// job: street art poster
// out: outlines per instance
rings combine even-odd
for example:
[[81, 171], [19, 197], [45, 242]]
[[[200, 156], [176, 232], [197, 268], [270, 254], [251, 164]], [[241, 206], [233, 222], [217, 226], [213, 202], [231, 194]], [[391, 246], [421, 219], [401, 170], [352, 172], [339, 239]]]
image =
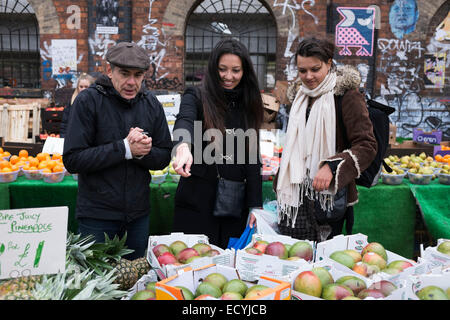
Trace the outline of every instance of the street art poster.
[[119, 0], [96, 0], [96, 32], [99, 34], [118, 34], [119, 10]]
[[425, 58], [424, 67], [424, 82], [426, 88], [444, 88], [445, 76], [446, 53], [426, 53], [424, 57]]
[[440, 23], [436, 29], [435, 39], [438, 41], [450, 40], [450, 11], [449, 11], [445, 19]]
[[337, 10], [343, 19], [336, 25], [335, 44], [339, 49], [339, 55], [344, 56], [350, 56], [353, 54], [349, 47], [358, 48], [356, 56], [372, 56], [373, 54], [374, 39], [375, 19], [376, 12], [374, 7], [357, 8], [353, 7], [338, 7]]
[[52, 70], [52, 75], [58, 75], [69, 74], [77, 71], [77, 43], [76, 39], [52, 39], [51, 44]]
[[395, 36], [396, 38], [401, 39], [406, 35], [414, 31], [415, 31], [418, 18], [419, 18], [419, 11], [418, 6], [416, 0], [395, 0], [393, 4], [391, 5], [389, 13], [389, 20], [391, 31]]

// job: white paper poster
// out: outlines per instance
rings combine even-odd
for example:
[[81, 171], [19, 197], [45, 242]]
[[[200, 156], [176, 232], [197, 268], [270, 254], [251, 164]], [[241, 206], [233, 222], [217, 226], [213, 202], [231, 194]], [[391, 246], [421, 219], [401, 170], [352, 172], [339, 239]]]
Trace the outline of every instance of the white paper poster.
[[63, 154], [64, 144], [64, 138], [48, 137], [46, 138], [42, 151], [44, 153], [52, 154], [56, 153]]
[[0, 210], [0, 279], [13, 278], [22, 276], [61, 273], [65, 271], [66, 240], [67, 236], [68, 213], [69, 211], [68, 207], [49, 207], [45, 208], [36, 208], [5, 210]]
[[172, 133], [177, 114], [179, 113], [181, 98], [180, 94], [173, 94], [171, 95], [158, 95], [157, 98], [162, 105], [164, 110], [165, 114], [168, 124], [170, 132]]
[[72, 71], [77, 71], [77, 43], [76, 39], [52, 39], [51, 51], [52, 59], [52, 75], [68, 74]]

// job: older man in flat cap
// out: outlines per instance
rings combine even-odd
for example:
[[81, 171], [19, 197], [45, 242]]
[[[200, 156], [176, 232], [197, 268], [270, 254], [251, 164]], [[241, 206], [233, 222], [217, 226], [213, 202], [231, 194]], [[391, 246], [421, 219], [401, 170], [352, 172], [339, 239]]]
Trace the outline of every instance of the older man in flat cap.
[[76, 215], [80, 232], [83, 236], [93, 234], [97, 242], [105, 242], [104, 232], [111, 238], [115, 235], [122, 237], [127, 234], [127, 246], [135, 251], [125, 257], [132, 259], [144, 256], [149, 234], [150, 186], [151, 177], [148, 170], [161, 170], [169, 164], [171, 156], [172, 141], [162, 106], [154, 95], [143, 86], [144, 75], [149, 66], [149, 58], [144, 49], [133, 43], [121, 42], [108, 50], [106, 57], [108, 63], [106, 75], [100, 76], [93, 85], [79, 94], [75, 100], [65, 138], [63, 159], [65, 166], [70, 173], [78, 173], [78, 189]]

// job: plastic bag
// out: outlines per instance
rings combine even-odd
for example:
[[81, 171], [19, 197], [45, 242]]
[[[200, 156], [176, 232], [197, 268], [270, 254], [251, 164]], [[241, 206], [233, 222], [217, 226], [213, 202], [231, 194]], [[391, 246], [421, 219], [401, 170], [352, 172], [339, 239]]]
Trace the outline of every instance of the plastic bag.
[[[252, 212], [256, 220], [256, 232], [260, 234], [268, 234], [275, 235], [279, 234], [278, 225], [278, 220], [277, 211], [262, 209], [253, 209]], [[263, 207], [266, 208], [266, 203]]]
[[245, 248], [250, 242], [252, 238], [253, 233], [255, 232], [255, 228], [251, 228], [247, 225], [246, 229], [245, 229], [240, 238], [234, 238], [230, 237], [229, 240], [227, 248], [228, 249], [234, 248], [236, 250]]

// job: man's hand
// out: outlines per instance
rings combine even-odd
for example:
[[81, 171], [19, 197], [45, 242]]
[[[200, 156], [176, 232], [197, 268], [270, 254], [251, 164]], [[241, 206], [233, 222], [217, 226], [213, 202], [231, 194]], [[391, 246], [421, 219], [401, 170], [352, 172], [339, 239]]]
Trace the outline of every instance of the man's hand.
[[144, 134], [142, 129], [138, 128], [131, 128], [127, 137], [128, 143], [129, 141], [130, 150], [133, 156], [134, 157], [138, 157], [147, 155], [151, 150], [152, 146], [152, 138]]
[[328, 164], [324, 164], [319, 170], [314, 178], [313, 182], [313, 186], [314, 190], [319, 191], [323, 191], [328, 189], [330, 185], [333, 175], [331, 170]]
[[189, 147], [186, 143], [182, 143], [177, 147], [176, 154], [175, 158], [173, 162], [173, 167], [175, 171], [179, 174], [184, 177], [188, 177], [192, 174], [190, 174], [190, 169], [193, 162], [193, 157], [190, 151]]

